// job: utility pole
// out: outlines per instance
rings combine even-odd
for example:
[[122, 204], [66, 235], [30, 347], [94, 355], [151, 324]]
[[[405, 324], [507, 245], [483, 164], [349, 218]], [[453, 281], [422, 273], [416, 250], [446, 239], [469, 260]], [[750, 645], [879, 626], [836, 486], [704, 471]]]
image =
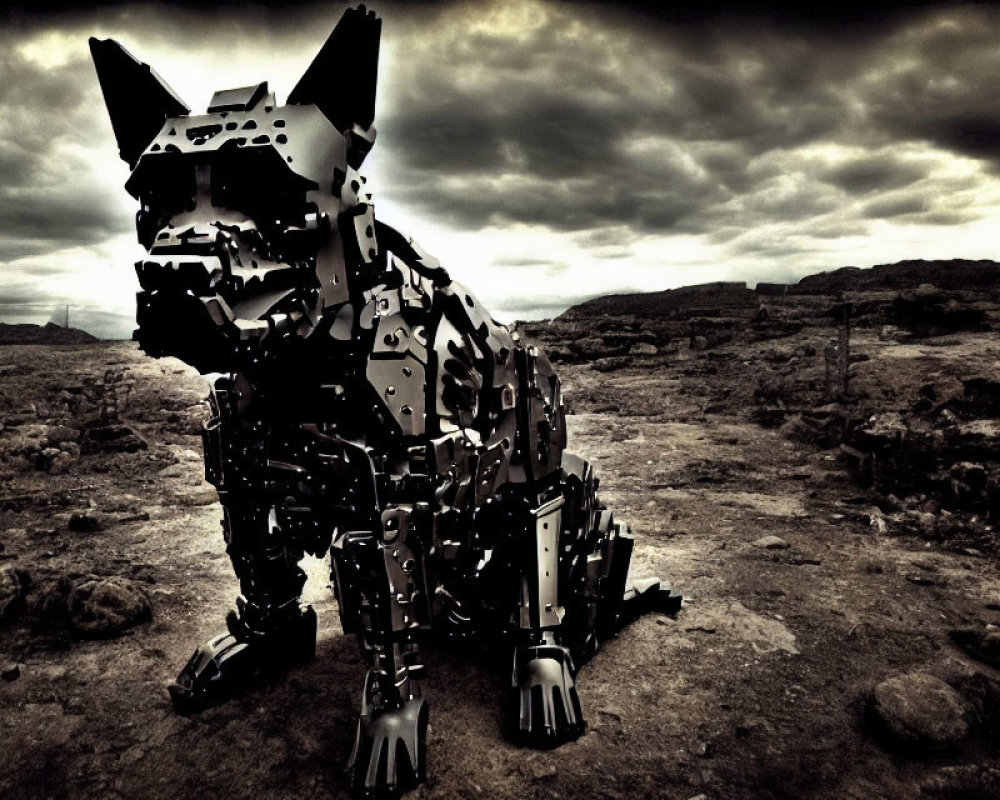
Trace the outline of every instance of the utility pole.
[[69, 329], [69, 304], [66, 304], [65, 309], [65, 328]]

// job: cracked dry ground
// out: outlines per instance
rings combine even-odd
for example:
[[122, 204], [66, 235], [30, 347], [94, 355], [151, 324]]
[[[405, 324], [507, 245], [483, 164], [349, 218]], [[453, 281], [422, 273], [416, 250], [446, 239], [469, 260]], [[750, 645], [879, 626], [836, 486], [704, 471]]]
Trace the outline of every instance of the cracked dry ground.
[[[892, 675], [921, 669], [956, 683], [989, 670], [952, 645], [947, 632], [958, 623], [983, 622], [1000, 601], [996, 567], [988, 559], [877, 533], [834, 456], [752, 425], [740, 404], [705, 415], [703, 409], [723, 378], [690, 366], [704, 355], [685, 354], [652, 370], [632, 368], [604, 376], [588, 367], [561, 367], [569, 403], [571, 447], [594, 462], [602, 481], [602, 497], [638, 534], [633, 573], [667, 576], [688, 600], [676, 618], [648, 615], [627, 629], [580, 672], [579, 687], [590, 728], [580, 740], [548, 753], [516, 748], [502, 739], [500, 705], [507, 664], [484, 665], [470, 652], [428, 647], [429, 779], [412, 798], [781, 798], [990, 797], [984, 771], [997, 766], [997, 754], [979, 739], [948, 758], [915, 758], [889, 752], [871, 740], [863, 708], [871, 686]], [[3, 560], [32, 575], [30, 601], [63, 575], [125, 576], [145, 586], [153, 603], [152, 620], [108, 641], [78, 641], [26, 619], [0, 630], [0, 667], [20, 663], [20, 678], [0, 682], [0, 797], [205, 798], [345, 796], [349, 785], [343, 767], [350, 748], [362, 671], [355, 641], [342, 635], [320, 562], [312, 562], [307, 593], [321, 617], [317, 659], [214, 709], [186, 718], [172, 712], [164, 686], [199, 642], [218, 631], [236, 589], [219, 532], [220, 509], [201, 480], [195, 424], [204, 411], [204, 383], [177, 362], [147, 360], [128, 343], [73, 348], [0, 347], [0, 381], [9, 413], [32, 400], [40, 417], [58, 385], [115, 366], [128, 369], [137, 384], [123, 417], [149, 441], [149, 450], [106, 457], [82, 456], [67, 473], [53, 476], [5, 464], [2, 514]], [[74, 510], [103, 515], [104, 531], [70, 532], [65, 524]], [[790, 547], [772, 551], [752, 544], [766, 535], [780, 536]]]

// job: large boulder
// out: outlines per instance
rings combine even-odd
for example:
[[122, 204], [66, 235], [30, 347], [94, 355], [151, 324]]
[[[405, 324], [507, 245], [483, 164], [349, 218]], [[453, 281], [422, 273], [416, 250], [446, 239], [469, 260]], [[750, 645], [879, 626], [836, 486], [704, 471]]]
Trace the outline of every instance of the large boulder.
[[102, 638], [115, 636], [130, 627], [150, 619], [152, 612], [150, 600], [144, 589], [128, 579], [116, 577], [94, 579], [86, 579], [73, 585], [66, 599], [67, 619], [71, 629], [84, 638]]
[[943, 681], [929, 674], [917, 672], [889, 678], [876, 686], [872, 695], [870, 707], [876, 725], [892, 744], [907, 749], [926, 751], [945, 751], [953, 749], [964, 740], [969, 731], [970, 707], [958, 692]]

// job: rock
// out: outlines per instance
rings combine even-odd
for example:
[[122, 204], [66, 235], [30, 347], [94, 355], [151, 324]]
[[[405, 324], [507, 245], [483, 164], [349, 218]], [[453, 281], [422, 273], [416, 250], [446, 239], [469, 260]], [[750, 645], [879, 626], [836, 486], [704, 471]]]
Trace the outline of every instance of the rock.
[[143, 437], [127, 425], [118, 421], [101, 420], [89, 425], [81, 432], [80, 443], [83, 452], [93, 453], [110, 452], [134, 452], [147, 449], [149, 445]]
[[852, 444], [866, 451], [886, 450], [897, 447], [907, 437], [908, 429], [906, 423], [900, 414], [895, 412], [888, 412], [873, 415], [865, 422], [855, 430]]
[[70, 516], [68, 523], [68, 529], [79, 532], [90, 533], [102, 530], [104, 526], [102, 521], [96, 516], [85, 513], [75, 513]]
[[993, 626], [987, 626], [982, 628], [972, 627], [953, 630], [950, 635], [954, 641], [973, 657], [982, 662], [1000, 670], [1000, 630]]
[[960, 421], [959, 417], [949, 409], [945, 408], [938, 415], [935, 421], [936, 428], [951, 428], [957, 426]]
[[77, 441], [80, 437], [80, 431], [65, 425], [54, 425], [49, 427], [46, 435], [47, 441], [53, 445], [58, 445], [64, 442]]
[[74, 456], [69, 452], [65, 451], [61, 451], [54, 457], [49, 465], [48, 470], [50, 474], [60, 474], [66, 471], [75, 460]]
[[968, 735], [969, 705], [953, 688], [939, 679], [926, 673], [910, 673], [888, 679], [875, 686], [871, 700], [870, 709], [875, 722], [894, 744], [917, 749], [939, 751], [952, 749]]
[[62, 452], [56, 447], [43, 447], [35, 456], [34, 462], [37, 469], [46, 471], [50, 470], [53, 462], [58, 455]]
[[631, 356], [655, 356], [658, 352], [656, 346], [647, 342], [640, 342], [633, 345], [629, 351]]
[[21, 673], [20, 664], [15, 664], [0, 671], [0, 678], [7, 681], [15, 681], [20, 677]]
[[995, 417], [1000, 415], [1000, 381], [988, 376], [979, 375], [963, 379], [964, 393], [963, 411], [970, 415], [978, 417]]
[[937, 529], [938, 525], [938, 517], [929, 512], [920, 512], [915, 515], [915, 523], [918, 529], [923, 535], [928, 537], [932, 536]]
[[964, 461], [953, 464], [949, 471], [950, 480], [949, 485], [951, 500], [960, 506], [969, 507], [981, 502], [985, 502], [987, 498], [987, 489], [991, 476], [989, 472], [982, 464]]
[[212, 504], [218, 500], [218, 495], [214, 487], [209, 484], [203, 484], [196, 486], [187, 486], [176, 489], [173, 493], [174, 498], [183, 505], [190, 506], [202, 506]]
[[9, 565], [5, 565], [0, 568], [0, 623], [9, 621], [15, 618], [24, 607], [24, 600], [31, 583], [29, 574], [25, 570], [16, 569]]
[[117, 494], [107, 499], [102, 505], [102, 508], [109, 512], [117, 512], [136, 513], [144, 507], [144, 501], [135, 495], [131, 494]]
[[608, 348], [602, 339], [592, 336], [587, 336], [575, 340], [569, 344], [578, 354], [588, 359], [596, 359], [610, 355]]
[[964, 383], [956, 378], [946, 378], [925, 384], [918, 390], [923, 402], [917, 405], [919, 410], [934, 410], [939, 409], [946, 405], [953, 404], [959, 401], [964, 397], [965, 391]]
[[537, 758], [526, 761], [523, 767], [523, 773], [533, 781], [540, 781], [554, 777], [558, 773], [555, 764]]
[[88, 579], [76, 584], [70, 591], [67, 600], [68, 620], [71, 628], [80, 635], [87, 638], [100, 638], [117, 635], [127, 628], [150, 619], [152, 614], [151, 602], [145, 591], [135, 583], [125, 578], [114, 577], [99, 579]]
[[598, 372], [605, 373], [627, 368], [631, 363], [629, 359], [625, 357], [607, 357], [592, 361], [591, 365], [594, 370]]
[[790, 546], [788, 542], [777, 536], [773, 535], [768, 535], [755, 540], [752, 544], [752, 546], [764, 549], [774, 550], [783, 549], [788, 549]]
[[808, 441], [815, 439], [816, 431], [814, 427], [806, 422], [801, 414], [795, 414], [787, 419], [779, 428], [779, 433], [786, 438]]
[[190, 478], [194, 476], [201, 477], [202, 471], [196, 466], [189, 463], [179, 462], [174, 464], [166, 466], [158, 472], [159, 477], [164, 478]]

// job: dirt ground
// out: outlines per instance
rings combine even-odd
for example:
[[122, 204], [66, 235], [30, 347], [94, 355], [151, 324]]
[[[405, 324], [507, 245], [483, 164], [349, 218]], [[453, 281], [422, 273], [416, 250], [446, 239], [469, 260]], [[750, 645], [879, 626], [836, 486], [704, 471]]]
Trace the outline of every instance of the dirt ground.
[[[486, 664], [476, 652], [431, 646], [424, 689], [431, 706], [427, 781], [411, 798], [831, 798], [999, 798], [997, 741], [982, 726], [946, 755], [919, 756], [885, 747], [872, 734], [865, 708], [873, 686], [888, 677], [921, 670], [943, 679], [967, 696], [980, 696], [1000, 675], [952, 644], [953, 628], [1000, 622], [1000, 576], [989, 550], [897, 535], [878, 523], [871, 494], [853, 484], [835, 450], [798, 442], [753, 423], [752, 387], [776, 349], [802, 354], [808, 337], [822, 339], [828, 332], [806, 331], [793, 340], [696, 352], [683, 348], [664, 359], [603, 374], [584, 364], [560, 368], [570, 408], [570, 448], [595, 462], [604, 500], [638, 535], [633, 573], [668, 577], [687, 599], [676, 619], [651, 614], [632, 625], [581, 670], [578, 682], [589, 729], [580, 740], [548, 753], [519, 749], [502, 738], [500, 704], [507, 664]], [[317, 659], [220, 706], [187, 718], [173, 712], [165, 688], [197, 644], [219, 630], [237, 589], [222, 543], [219, 506], [201, 476], [198, 424], [207, 411], [204, 380], [175, 360], [149, 360], [129, 342], [67, 347], [0, 347], [0, 390], [7, 447], [0, 470], [0, 569], [19, 570], [31, 579], [22, 608], [0, 628], [0, 798], [292, 798], [343, 795], [363, 666], [353, 638], [342, 635], [322, 562], [311, 562], [307, 597], [321, 615]], [[18, 454], [18, 437], [38, 424], [77, 424], [92, 411], [78, 387], [109, 369], [133, 382], [120, 416], [149, 446], [134, 453], [71, 452], [58, 474], [40, 471]], [[854, 379], [884, 405], [931, 376], [994, 370], [1000, 345], [971, 333], [943, 347], [858, 338]], [[144, 588], [152, 603], [151, 619], [109, 639], [82, 639], [48, 617], [45, 601], [60, 584], [89, 577], [123, 577]], [[97, 520], [101, 531], [71, 530], [73, 513]], [[822, 372], [822, 356], [802, 357], [799, 372]], [[771, 550], [753, 544], [771, 534], [789, 546]]]

